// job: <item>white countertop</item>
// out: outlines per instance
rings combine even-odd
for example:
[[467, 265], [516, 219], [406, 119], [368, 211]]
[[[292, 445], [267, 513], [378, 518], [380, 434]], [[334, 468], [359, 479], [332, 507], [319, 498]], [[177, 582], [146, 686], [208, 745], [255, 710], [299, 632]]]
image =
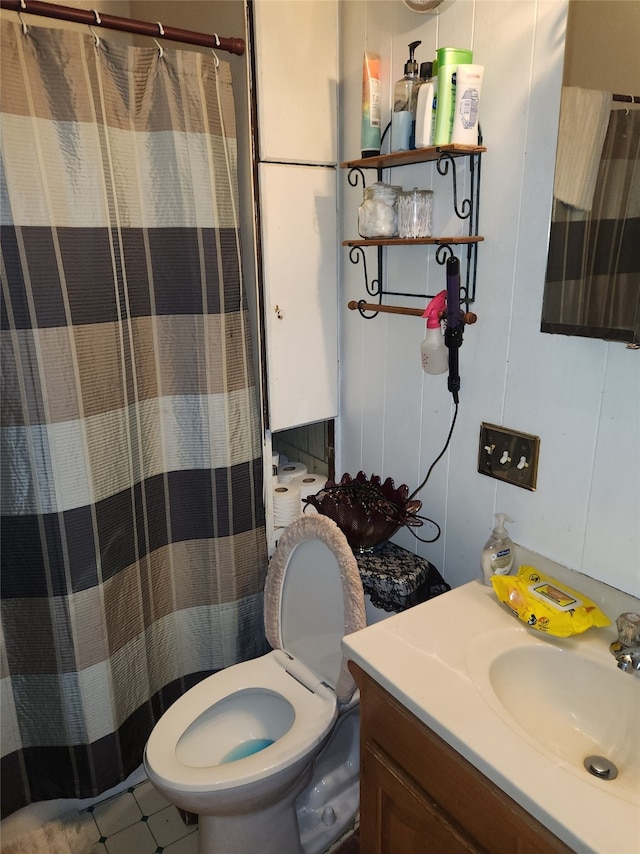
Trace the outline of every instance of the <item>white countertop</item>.
[[[539, 748], [493, 709], [474, 681], [470, 667], [474, 639], [491, 632], [513, 631], [515, 642], [554, 643], [555, 639], [543, 636], [518, 621], [497, 599], [493, 590], [477, 580], [343, 638], [344, 652], [396, 699], [575, 851], [602, 854], [640, 854], [640, 791], [619, 797], [618, 781], [602, 781]], [[532, 565], [594, 600], [613, 622], [621, 611], [640, 611], [639, 600], [569, 570], [547, 566], [542, 558], [521, 551], [525, 559], [518, 562]], [[590, 629], [582, 635], [559, 640], [569, 652], [574, 645], [614, 669], [616, 664], [607, 647], [617, 634], [614, 625], [605, 629]], [[640, 680], [640, 675], [615, 671], [622, 679]], [[640, 738], [640, 704], [637, 707], [638, 724], [633, 737]], [[528, 691], [524, 676], [521, 690]], [[613, 706], [611, 716], [618, 714]]]

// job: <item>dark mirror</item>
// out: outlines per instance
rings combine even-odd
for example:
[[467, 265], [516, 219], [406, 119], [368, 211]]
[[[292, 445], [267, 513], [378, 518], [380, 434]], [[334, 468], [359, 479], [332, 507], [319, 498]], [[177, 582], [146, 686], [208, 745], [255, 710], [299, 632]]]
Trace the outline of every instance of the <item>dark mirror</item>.
[[640, 3], [623, 0], [570, 0], [567, 27], [565, 58], [552, 215], [541, 327], [542, 331], [640, 344], [640, 53], [637, 46], [640, 29]]

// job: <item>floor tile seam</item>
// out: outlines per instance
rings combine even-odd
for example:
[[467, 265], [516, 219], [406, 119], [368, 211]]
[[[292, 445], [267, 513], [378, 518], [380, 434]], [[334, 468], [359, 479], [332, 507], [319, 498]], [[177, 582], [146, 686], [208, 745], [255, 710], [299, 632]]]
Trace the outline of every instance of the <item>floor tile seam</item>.
[[143, 815], [138, 819], [132, 822], [117, 828], [113, 828], [109, 834], [105, 835], [101, 830], [96, 821], [97, 830], [100, 835], [100, 841], [103, 840], [107, 841], [122, 832], [140, 823], [145, 824], [153, 840], [158, 848], [162, 849], [178, 842], [198, 829], [194, 826], [193, 830], [189, 829], [187, 825], [184, 825], [186, 832], [174, 839], [163, 842], [154, 831], [152, 824], [149, 823], [148, 819], [160, 813], [169, 807], [166, 806], [148, 816]]
[[[145, 814], [142, 808], [136, 799], [135, 803], [140, 812], [140, 816], [129, 822], [123, 825], [116, 830], [112, 830], [109, 834], [111, 836], [120, 831], [132, 826], [140, 821], [148, 822], [148, 819], [160, 813], [170, 805], [168, 804], [160, 806], [158, 809]], [[85, 810], [92, 818], [102, 839], [106, 838], [95, 816], [94, 811], [96, 806], [100, 806], [112, 800], [117, 801], [126, 792], [89, 807]]]
[[[123, 854], [122, 839], [118, 840], [114, 845], [114, 839], [122, 833], [129, 830], [139, 823], [134, 821], [134, 824], [119, 829], [108, 836], [103, 838], [104, 847], [109, 854]], [[158, 851], [163, 851], [147, 825], [147, 831], [149, 835], [149, 840], [154, 847], [153, 851], [148, 851], [148, 854], [158, 854]], [[130, 849], [127, 847], [127, 854], [129, 854]], [[138, 854], [137, 850], [134, 852], [130, 854]]]

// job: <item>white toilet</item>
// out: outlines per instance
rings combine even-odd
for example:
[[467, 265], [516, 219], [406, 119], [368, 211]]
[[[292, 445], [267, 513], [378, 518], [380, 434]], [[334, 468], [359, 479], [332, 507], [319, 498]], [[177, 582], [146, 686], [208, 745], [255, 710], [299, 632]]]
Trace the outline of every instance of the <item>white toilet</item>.
[[172, 804], [199, 815], [198, 853], [210, 854], [321, 854], [349, 827], [358, 808], [359, 762], [359, 719], [358, 696], [342, 655], [341, 642], [343, 635], [366, 625], [363, 589], [356, 561], [343, 533], [327, 516], [315, 514], [301, 516], [286, 529], [270, 562], [265, 588], [265, 629], [273, 651], [255, 660], [237, 664], [203, 680], [177, 700], [154, 727], [145, 749], [144, 764], [150, 781]]

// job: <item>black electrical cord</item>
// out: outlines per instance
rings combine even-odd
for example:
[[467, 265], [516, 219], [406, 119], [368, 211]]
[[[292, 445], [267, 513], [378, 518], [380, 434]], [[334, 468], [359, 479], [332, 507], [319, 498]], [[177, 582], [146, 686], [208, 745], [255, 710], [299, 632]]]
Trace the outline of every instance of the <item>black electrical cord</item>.
[[390, 121], [385, 128], [383, 133], [382, 134], [381, 138], [381, 142], [380, 144], [382, 149], [382, 144], [387, 134], [391, 127], [391, 121]]
[[423, 520], [432, 524], [437, 530], [435, 537], [428, 539], [423, 538], [419, 536], [415, 532], [414, 528], [407, 526], [407, 527], [415, 538], [421, 542], [429, 544], [437, 541], [441, 534], [441, 529], [437, 522], [431, 518], [420, 516], [416, 514], [416, 518]]
[[[406, 501], [410, 501], [423, 489], [436, 465], [445, 453], [450, 443], [457, 418], [459, 405], [458, 401], [454, 394], [454, 399], [455, 405], [454, 414], [448, 435], [444, 446], [440, 453], [432, 463], [423, 481], [414, 491]], [[437, 530], [436, 536], [428, 540], [417, 535], [411, 526], [409, 529], [413, 536], [421, 542], [429, 544], [437, 541], [441, 533], [441, 528], [435, 520], [425, 517], [420, 516], [416, 514], [417, 518], [430, 522]]]
[[424, 488], [434, 468], [443, 456], [448, 448], [457, 419], [459, 404], [456, 399], [454, 414], [448, 435], [444, 446], [440, 453], [432, 463], [423, 481], [414, 491], [407, 500], [410, 501]]

